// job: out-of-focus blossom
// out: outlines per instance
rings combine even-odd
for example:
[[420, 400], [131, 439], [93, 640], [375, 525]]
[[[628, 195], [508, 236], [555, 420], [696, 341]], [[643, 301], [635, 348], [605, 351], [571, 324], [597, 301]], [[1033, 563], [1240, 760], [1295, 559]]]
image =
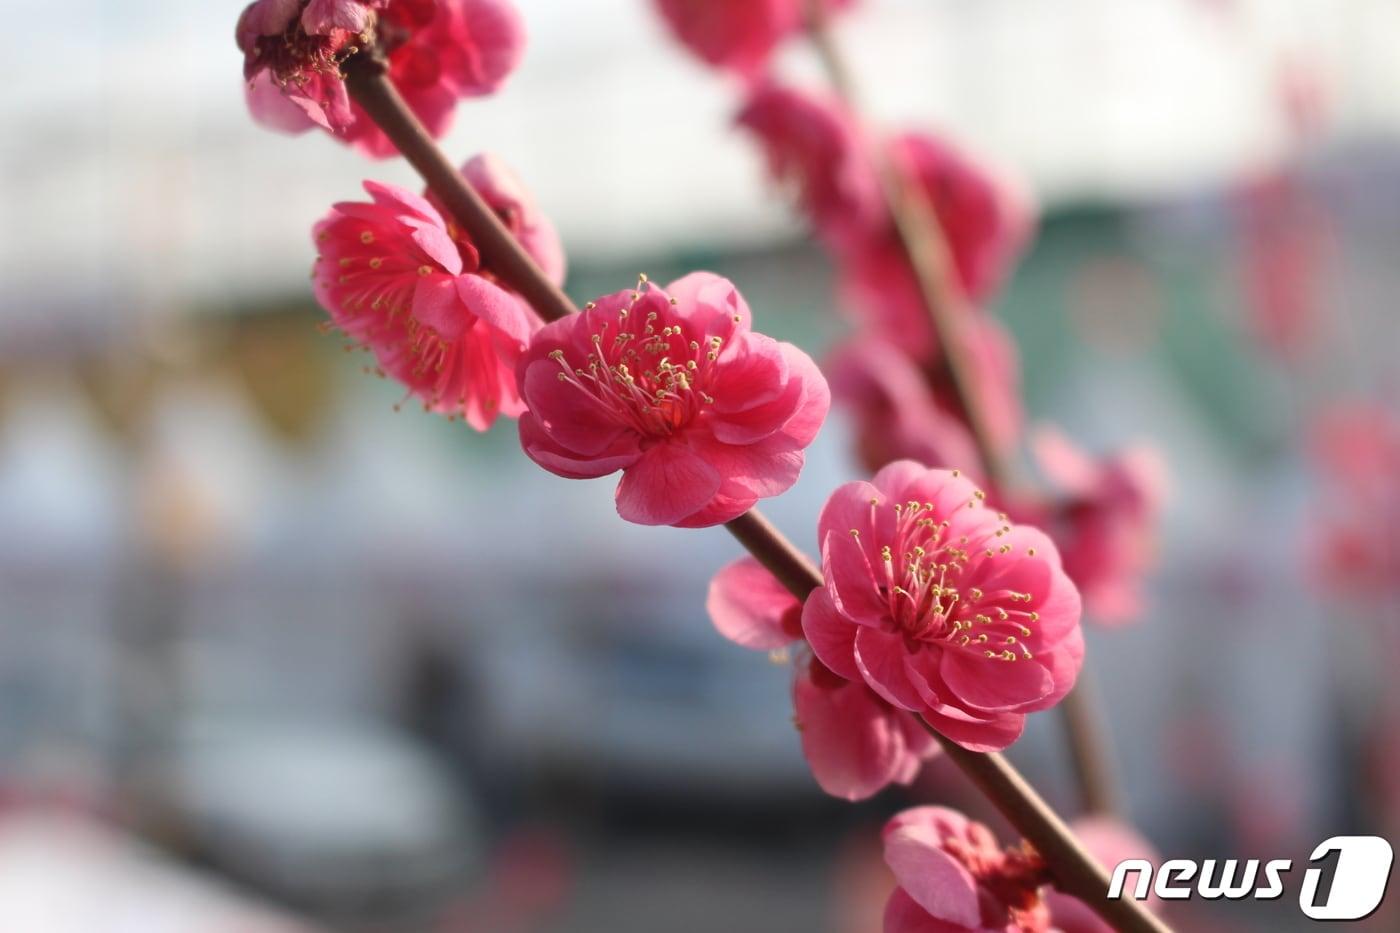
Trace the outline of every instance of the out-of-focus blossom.
[[[909, 784], [918, 773], [923, 761], [937, 752], [937, 744], [910, 714], [894, 708], [863, 683], [839, 677], [806, 653], [795, 662], [793, 686], [794, 718], [801, 737], [801, 746], [816, 781], [826, 793], [849, 800], [866, 799], [892, 783]], [[801, 604], [753, 559], [744, 557], [726, 566], [712, 580], [706, 605], [714, 625], [725, 637], [745, 647], [760, 650], [781, 650], [802, 639]]]
[[899, 348], [876, 336], [856, 336], [835, 348], [825, 366], [836, 403], [847, 406], [854, 420], [856, 447], [861, 463], [872, 472], [895, 460], [910, 459], [933, 466], [971, 470], [979, 461], [971, 434], [963, 421], [940, 405], [922, 371]]
[[[567, 260], [561, 241], [553, 223], [538, 207], [533, 195], [516, 174], [501, 158], [488, 152], [471, 157], [461, 168], [462, 175], [487, 204], [550, 280], [561, 285], [566, 278]], [[448, 229], [455, 240], [466, 238], [444, 206], [429, 192], [427, 196], [447, 222]]]
[[[1072, 823], [1070, 829], [1090, 855], [1110, 872], [1120, 862], [1130, 859], [1146, 859], [1154, 865], [1160, 864], [1160, 858], [1153, 846], [1132, 827], [1110, 817], [1085, 817]], [[1054, 929], [1060, 933], [1116, 933], [1113, 929], [1082, 901], [1053, 887], [1047, 886], [1042, 892]], [[1154, 912], [1162, 906], [1160, 899], [1150, 893], [1145, 905]]]
[[1294, 136], [1301, 142], [1317, 137], [1327, 127], [1333, 107], [1332, 89], [1328, 75], [1319, 60], [1297, 51], [1281, 55], [1277, 68], [1277, 94], [1282, 112]]
[[795, 189], [800, 207], [817, 235], [837, 249], [849, 249], [875, 226], [884, 209], [877, 170], [855, 117], [837, 100], [769, 82], [755, 86], [735, 121], [756, 136], [764, 149], [771, 174], [776, 180]]
[[543, 928], [563, 906], [575, 881], [577, 866], [566, 840], [554, 829], [528, 828], [512, 832], [491, 854], [485, 879], [476, 891], [449, 907], [432, 929], [433, 933], [522, 933]]
[[1309, 195], [1298, 178], [1283, 170], [1247, 180], [1238, 189], [1233, 197], [1239, 232], [1240, 270], [1249, 330], [1264, 349], [1286, 360], [1298, 359], [1313, 345], [1322, 312], [1323, 288], [1330, 249], [1330, 232], [1324, 207]]
[[[953, 283], [974, 305], [985, 302], [1007, 276], [1012, 263], [1030, 237], [1034, 224], [1034, 210], [1027, 188], [983, 159], [973, 158], [940, 137], [908, 133], [890, 142], [887, 158], [915, 184], [933, 208], [948, 247]], [[912, 267], [892, 220], [887, 220], [841, 258], [842, 291], [851, 310], [921, 362], [930, 360], [936, 345], [929, 314]]]
[[1338, 404], [1320, 416], [1311, 433], [1313, 460], [1322, 474], [1324, 507], [1315, 519], [1314, 558], [1326, 579], [1342, 591], [1353, 593], [1384, 593], [1400, 587], [1400, 419], [1379, 403], [1353, 401]]
[[1032, 436], [1032, 451], [1050, 489], [1049, 498], [1038, 503], [1017, 503], [1011, 509], [1019, 518], [1044, 526], [1058, 545], [1065, 570], [1081, 591], [1086, 609], [1099, 623], [1112, 626], [1131, 622], [1142, 612], [1142, 580], [1155, 561], [1159, 517], [1167, 486], [1166, 466], [1155, 449], [1144, 446], [1133, 447], [1095, 461], [1057, 430], [1042, 427]]
[[[871, 472], [897, 459], [911, 459], [930, 466], [961, 469], [976, 477], [984, 476], [979, 454], [946, 370], [932, 366], [921, 369], [897, 346], [877, 336], [857, 336], [836, 348], [826, 367], [836, 401], [848, 406], [855, 419], [857, 449], [862, 462]], [[1004, 453], [1012, 449], [1021, 430], [1023, 418], [1019, 394], [1019, 365], [1015, 344], [1000, 323], [988, 316], [965, 319], [962, 334], [974, 391], [991, 440]]]
[[[521, 298], [500, 284], [465, 234], [447, 222], [428, 199], [395, 186], [365, 182], [373, 202], [338, 203], [313, 231], [319, 256], [313, 271], [316, 296], [339, 329], [374, 352], [380, 371], [401, 382], [431, 410], [463, 418], [475, 429], [486, 430], [498, 415], [517, 416], [524, 410], [515, 384], [515, 366], [540, 321]], [[535, 238], [521, 240], [539, 261], [562, 275], [562, 261], [541, 231], [548, 222], [523, 208], [519, 196], [507, 197], [485, 180], [497, 180], [514, 192], [498, 162], [478, 157], [463, 171], [482, 182], [482, 195], [520, 231], [534, 230]]]
[[749, 307], [732, 283], [710, 273], [693, 273], [662, 289], [650, 283], [600, 298], [581, 313], [550, 323], [536, 335], [518, 368], [519, 386], [530, 410], [519, 423], [524, 451], [543, 468], [570, 479], [599, 477], [622, 470], [615, 499], [621, 517], [640, 524], [696, 527], [720, 524], [742, 514], [761, 498], [781, 494], [797, 480], [805, 451], [826, 416], [830, 399], [826, 381], [810, 358], [795, 347], [752, 331]]
[[[752, 78], [762, 72], [772, 52], [779, 43], [805, 26], [805, 0], [656, 0], [656, 6], [676, 38], [694, 54], [712, 66], [732, 71], [745, 78]], [[852, 5], [855, 0], [823, 0], [829, 12], [835, 12]]]
[[393, 144], [356, 104], [349, 100], [339, 66], [344, 58], [361, 48], [376, 46], [387, 59], [389, 76], [409, 106], [435, 137], [448, 130], [457, 100], [494, 92], [515, 68], [523, 52], [525, 35], [522, 19], [510, 0], [310, 0], [256, 0], [244, 13], [237, 31], [239, 46], [244, 51], [249, 106], [256, 120], [283, 132], [299, 132], [318, 125], [370, 155], [381, 158], [397, 154]]
[[957, 471], [933, 470], [906, 460], [882, 468], [872, 482], [849, 483], [835, 490], [818, 521], [825, 583], [804, 605], [803, 630], [816, 656], [838, 676], [866, 683], [893, 706], [919, 713], [944, 736], [973, 751], [1003, 750], [1020, 736], [1026, 714], [1052, 707], [1071, 689], [1084, 658], [1079, 593], [1063, 570], [1054, 544], [1038, 529], [1013, 525], [984, 506], [984, 494]]
[[903, 811], [890, 820], [883, 832], [885, 860], [899, 884], [887, 903], [883, 926], [885, 933], [1044, 933], [1051, 930], [1050, 914], [1039, 890], [1048, 879], [1047, 868], [1038, 854], [1025, 845], [1003, 849], [988, 828], [949, 808], [928, 806]]

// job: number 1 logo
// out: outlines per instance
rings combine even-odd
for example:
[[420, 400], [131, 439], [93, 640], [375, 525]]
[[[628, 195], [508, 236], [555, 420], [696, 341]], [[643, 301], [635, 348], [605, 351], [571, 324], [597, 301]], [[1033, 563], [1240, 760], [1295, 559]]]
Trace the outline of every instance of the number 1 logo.
[[1306, 870], [1299, 900], [1300, 909], [1307, 917], [1317, 920], [1351, 921], [1365, 918], [1378, 908], [1385, 894], [1393, 863], [1393, 850], [1385, 839], [1373, 836], [1335, 836], [1321, 843], [1311, 854], [1310, 863], [1315, 866]]

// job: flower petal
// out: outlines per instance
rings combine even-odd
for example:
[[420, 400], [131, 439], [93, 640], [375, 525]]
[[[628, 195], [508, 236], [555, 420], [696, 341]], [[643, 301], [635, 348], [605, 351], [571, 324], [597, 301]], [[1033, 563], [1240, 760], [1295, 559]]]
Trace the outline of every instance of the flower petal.
[[801, 621], [803, 632], [817, 658], [832, 671], [845, 679], [859, 682], [863, 679], [854, 658], [854, 648], [856, 633], [861, 628], [838, 612], [826, 587], [819, 587], [810, 594], [804, 606]]
[[882, 933], [967, 933], [971, 929], [980, 931], [980, 927], [970, 928], [963, 924], [953, 923], [935, 918], [925, 910], [902, 888], [896, 888], [887, 902], [883, 918]]
[[279, 132], [295, 135], [302, 133], [317, 125], [325, 125], [324, 116], [318, 121], [307, 109], [287, 97], [272, 77], [271, 72], [265, 70], [258, 73], [248, 84], [245, 91], [247, 106], [255, 121], [264, 126]]
[[771, 650], [786, 646], [801, 636], [801, 604], [776, 578], [752, 557], [744, 557], [730, 563], [720, 570], [710, 583], [706, 607], [712, 622], [723, 636], [741, 646], [758, 650]]
[[[758, 409], [765, 418], [756, 419], [759, 427], [765, 420], [772, 423], [759, 436], [775, 431], [795, 408], [801, 391], [795, 385], [791, 393], [784, 392], [788, 381], [787, 362], [780, 343], [769, 336], [746, 331], [731, 339], [722, 358], [715, 365], [716, 392], [713, 410], [721, 416]], [[781, 402], [777, 410], [770, 411], [773, 402]], [[754, 419], [747, 419], [750, 429], [754, 426]]]
[[412, 312], [415, 319], [430, 328], [446, 341], [456, 341], [476, 322], [475, 318], [460, 299], [454, 276], [440, 273], [419, 278], [414, 290]]
[[804, 754], [818, 783], [827, 794], [852, 801], [868, 798], [890, 783], [903, 764], [905, 749], [902, 735], [890, 717], [891, 712], [864, 684], [848, 682], [834, 685], [819, 684], [806, 674], [797, 677], [794, 686], [794, 708]]
[[941, 840], [933, 830], [919, 825], [907, 825], [886, 832], [884, 840], [884, 859], [895, 875], [901, 889], [920, 907], [935, 919], [976, 929], [981, 927], [981, 912], [976, 881], [960, 863], [940, 848]]
[[1024, 728], [1025, 715], [1017, 713], [994, 714], [993, 718], [983, 721], [953, 707], [946, 706], [926, 711], [923, 716], [936, 731], [967, 750], [977, 752], [988, 752], [1004, 750], [1020, 738]]
[[705, 506], [719, 490], [722, 478], [719, 472], [688, 448], [678, 443], [660, 443], [644, 451], [636, 463], [626, 469], [616, 491], [616, 504], [619, 515], [626, 520], [645, 525], [665, 525], [685, 518]]
[[963, 704], [976, 710], [995, 711], [1021, 710], [1049, 695], [1055, 686], [1049, 671], [1040, 664], [1022, 659], [1010, 661], [980, 656], [969, 650], [946, 651], [940, 664], [940, 672], [946, 685]]
[[691, 273], [667, 285], [664, 291], [677, 302], [677, 307], [683, 310], [688, 321], [701, 335], [726, 337], [733, 332], [751, 330], [752, 316], [746, 301], [731, 281], [713, 273], [700, 271]]
[[611, 448], [586, 457], [561, 446], [547, 433], [533, 413], [526, 411], [520, 414], [519, 431], [522, 449], [535, 463], [559, 476], [572, 479], [588, 479], [601, 477], [631, 466], [641, 457], [633, 438], [619, 434]]
[[797, 480], [805, 460], [804, 451], [785, 436], [779, 434], [748, 444], [732, 444], [697, 436], [691, 443], [693, 449], [722, 474], [726, 493], [737, 496], [747, 494], [758, 498], [779, 495], [792, 487]]
[[906, 657], [908, 653], [902, 636], [868, 626], [860, 626], [856, 635], [854, 649], [855, 662], [864, 680], [879, 694], [892, 704], [903, 709], [913, 711], [922, 709], [925, 704], [906, 672]]
[[501, 336], [522, 348], [528, 344], [532, 331], [538, 327], [538, 320], [521, 299], [483, 276], [469, 274], [456, 276], [456, 285], [460, 298], [466, 307]]

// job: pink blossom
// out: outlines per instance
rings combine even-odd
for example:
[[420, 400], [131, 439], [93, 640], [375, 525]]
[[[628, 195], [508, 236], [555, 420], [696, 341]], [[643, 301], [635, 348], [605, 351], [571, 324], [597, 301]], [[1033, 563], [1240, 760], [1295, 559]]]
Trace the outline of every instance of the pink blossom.
[[1312, 549], [1316, 563], [1330, 583], [1349, 593], [1381, 594], [1400, 586], [1400, 419], [1381, 403], [1353, 400], [1335, 404], [1319, 416], [1311, 431], [1312, 457], [1323, 475], [1325, 507], [1315, 519]]
[[883, 832], [885, 860], [899, 883], [886, 905], [883, 928], [888, 933], [1047, 933], [1051, 930], [1049, 913], [1039, 893], [1048, 876], [1043, 860], [1026, 845], [1002, 850], [989, 828], [945, 807], [926, 806], [903, 811], [890, 820]]
[[347, 94], [340, 68], [342, 60], [357, 49], [375, 44], [387, 59], [391, 79], [410, 107], [435, 137], [447, 132], [457, 99], [494, 92], [519, 62], [524, 46], [524, 22], [508, 0], [258, 0], [246, 9], [237, 29], [239, 46], [244, 51], [249, 107], [255, 118], [271, 128], [294, 133], [319, 125], [370, 155], [381, 158], [395, 155], [398, 150]]
[[[333, 132], [343, 132], [354, 120], [340, 70], [340, 61], [350, 53], [377, 2], [344, 0], [333, 13], [322, 0], [304, 9], [301, 0], [255, 0], [242, 12], [236, 28], [236, 40], [245, 57], [244, 74], [249, 86], [249, 107], [255, 118], [281, 131], [296, 132], [318, 125]], [[361, 29], [353, 31], [337, 23], [361, 23]], [[269, 91], [270, 87], [279, 90], [284, 100], [279, 102]]]
[[535, 337], [518, 368], [519, 385], [530, 411], [520, 419], [521, 445], [534, 461], [552, 472], [570, 478], [594, 478], [622, 471], [615, 498], [623, 519], [643, 524], [697, 527], [723, 523], [745, 512], [759, 499], [781, 493], [796, 481], [805, 453], [829, 409], [829, 389], [814, 362], [798, 348], [752, 331], [749, 307], [731, 282], [709, 273], [693, 273], [662, 289], [650, 283], [600, 298], [581, 313], [550, 323]]
[[1147, 446], [1133, 447], [1096, 461], [1074, 446], [1061, 432], [1046, 428], [1036, 431], [1031, 444], [1038, 464], [1053, 491], [1048, 505], [1011, 508], [1021, 519], [1041, 522], [1058, 544], [1065, 570], [1082, 593], [1086, 608], [1098, 622], [1112, 626], [1132, 621], [1142, 611], [1141, 581], [1155, 561], [1157, 525], [1167, 485], [1166, 468], [1157, 451]]
[[[478, 431], [487, 429], [499, 413], [514, 418], [524, 409], [513, 378], [515, 366], [540, 320], [482, 264], [475, 246], [426, 199], [396, 186], [365, 182], [373, 202], [338, 203], [313, 231], [319, 255], [313, 271], [316, 294], [336, 325], [350, 337], [373, 351], [382, 372], [401, 382], [431, 410], [463, 418]], [[483, 196], [519, 230], [534, 230], [533, 237], [521, 237], [527, 248], [545, 249], [538, 258], [562, 275], [562, 257], [544, 233], [548, 223], [495, 187], [505, 169], [492, 159], [477, 157], [463, 170], [469, 178], [488, 179], [479, 186]]]
[[872, 482], [849, 483], [835, 490], [818, 520], [825, 583], [804, 605], [803, 630], [817, 657], [838, 676], [866, 683], [893, 706], [920, 714], [944, 736], [973, 751], [1003, 750], [1020, 736], [1026, 714], [1052, 707], [1071, 689], [1083, 659], [1079, 593], [1063, 570], [1053, 542], [1036, 528], [1012, 525], [983, 506], [984, 494], [957, 471], [927, 469], [911, 461], [897, 461], [878, 472]]
[[872, 472], [895, 460], [907, 459], [942, 467], [967, 469], [978, 462], [976, 447], [965, 423], [938, 403], [922, 371], [902, 350], [878, 336], [857, 336], [836, 347], [825, 366], [836, 403], [847, 406], [853, 418], [857, 451], [861, 463]]
[[[953, 284], [974, 304], [984, 303], [1005, 279], [1014, 260], [1028, 240], [1034, 224], [1034, 213], [1027, 189], [983, 160], [971, 157], [941, 138], [909, 133], [890, 142], [888, 151], [890, 160], [916, 182], [933, 209], [946, 240], [951, 261]], [[842, 291], [851, 309], [921, 362], [931, 359], [935, 349], [935, 339], [927, 309], [913, 269], [892, 220], [887, 220], [841, 257]]]
[[1321, 321], [1331, 245], [1330, 220], [1325, 205], [1311, 195], [1299, 179], [1286, 171], [1274, 171], [1241, 183], [1232, 200], [1237, 215], [1241, 281], [1249, 331], [1265, 350], [1285, 360], [1297, 360], [1317, 345], [1317, 330]]
[[1276, 66], [1276, 92], [1281, 109], [1291, 131], [1299, 142], [1318, 138], [1326, 128], [1335, 110], [1335, 89], [1330, 75], [1316, 58], [1295, 51], [1282, 53]]
[[876, 224], [884, 209], [877, 171], [855, 117], [837, 101], [767, 81], [754, 87], [735, 122], [755, 135], [764, 149], [772, 177], [795, 188], [801, 207], [819, 236], [837, 248], [849, 246]]
[[[1071, 824], [1071, 830], [1090, 855], [1110, 872], [1120, 862], [1130, 859], [1146, 859], [1155, 865], [1160, 864], [1160, 858], [1152, 845], [1130, 826], [1109, 817], [1084, 817]], [[1048, 886], [1041, 891], [1053, 925], [1057, 933], [1114, 933], [1113, 929], [1081, 900]], [[1161, 901], [1151, 893], [1145, 904], [1154, 911], [1160, 909]], [[1136, 876], [1129, 876], [1130, 885]]]
[[[806, 0], [656, 0], [657, 8], [677, 39], [699, 58], [713, 66], [731, 71], [751, 79], [763, 70], [774, 48], [786, 38], [804, 28]], [[828, 9], [833, 12], [850, 6], [854, 0], [825, 0]]]
[[[976, 477], [984, 475], [979, 454], [947, 373], [939, 367], [920, 368], [902, 349], [878, 336], [858, 336], [835, 349], [825, 368], [837, 400], [848, 407], [855, 420], [857, 447], [862, 463], [873, 471], [897, 459], [912, 459], [931, 466], [962, 469]], [[981, 316], [965, 319], [963, 335], [975, 392], [992, 441], [1003, 453], [1011, 450], [1020, 432], [1023, 419], [1020, 401], [1019, 368], [1015, 343], [996, 319]]]
[[[803, 753], [819, 786], [829, 794], [853, 801], [868, 798], [891, 783], [909, 784], [918, 773], [924, 760], [938, 752], [937, 744], [908, 713], [894, 708], [863, 683], [842, 679], [805, 652], [795, 663], [793, 685], [794, 719], [800, 734]], [[801, 603], [752, 558], [741, 558], [722, 569], [711, 583], [707, 606], [711, 618], [722, 635], [747, 648], [773, 651], [802, 640]]]

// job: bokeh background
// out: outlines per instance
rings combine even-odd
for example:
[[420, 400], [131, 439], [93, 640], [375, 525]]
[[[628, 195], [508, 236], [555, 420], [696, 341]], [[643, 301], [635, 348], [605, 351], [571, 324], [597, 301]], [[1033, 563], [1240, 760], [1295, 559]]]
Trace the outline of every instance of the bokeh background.
[[[311, 930], [391, 931], [874, 930], [889, 879], [879, 863], [878, 826], [908, 801], [942, 800], [987, 815], [954, 772], [935, 764], [916, 787], [854, 807], [822, 797], [801, 761], [787, 697], [788, 671], [717, 638], [702, 611], [708, 577], [739, 550], [724, 533], [630, 527], [613, 515], [609, 482], [567, 483], [529, 465], [508, 422], [484, 436], [417, 411], [318, 327], [308, 285], [310, 225], [367, 177], [417, 185], [403, 164], [372, 164], [325, 138], [272, 136], [246, 117], [232, 32], [241, 0], [4, 1], [11, 39], [0, 67], [0, 930], [20, 933]], [[1382, 0], [869, 0], [839, 28], [869, 98], [886, 124], [945, 131], [1024, 173], [1044, 209], [1038, 240], [995, 308], [1021, 342], [1027, 410], [1097, 451], [1148, 440], [1164, 454], [1172, 479], [1146, 615], [1132, 628], [1090, 633], [1091, 687], [1104, 703], [1132, 819], [1170, 856], [1295, 858], [1334, 833], [1397, 833], [1400, 804], [1396, 492], [1349, 482], [1337, 424], [1396, 432], [1400, 328], [1400, 4]], [[730, 127], [738, 93], [672, 44], [646, 0], [519, 0], [532, 34], [526, 63], [498, 97], [464, 104], [445, 146], [457, 157], [489, 149], [515, 167], [562, 230], [576, 300], [705, 267], [733, 278], [766, 330], [818, 354], [841, 333], [826, 262], [765, 176], [760, 153]], [[810, 548], [816, 511], [832, 487], [859, 474], [839, 412], [813, 447], [800, 484], [764, 510]], [[1074, 806], [1057, 718], [1042, 714], [1010, 755], [1057, 804]], [[1181, 930], [1293, 930], [1304, 922], [1288, 898], [1280, 905], [1183, 909]], [[810, 53], [792, 47], [779, 63], [796, 80], [817, 79]]]

